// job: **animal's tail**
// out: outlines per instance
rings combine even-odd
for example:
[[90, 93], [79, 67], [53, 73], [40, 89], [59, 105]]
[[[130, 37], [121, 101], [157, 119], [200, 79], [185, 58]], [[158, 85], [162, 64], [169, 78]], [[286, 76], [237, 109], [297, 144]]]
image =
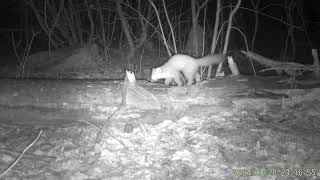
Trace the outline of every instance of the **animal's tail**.
[[217, 64], [225, 60], [225, 55], [221, 54], [210, 54], [208, 55], [203, 57], [196, 60], [196, 61], [199, 67], [200, 66], [208, 66], [213, 64]]

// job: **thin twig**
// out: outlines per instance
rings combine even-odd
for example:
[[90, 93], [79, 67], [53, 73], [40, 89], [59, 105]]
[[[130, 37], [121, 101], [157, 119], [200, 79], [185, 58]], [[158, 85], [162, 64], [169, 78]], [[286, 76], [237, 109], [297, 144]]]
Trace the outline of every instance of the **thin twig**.
[[[29, 153], [25, 153], [23, 158], [31, 159], [34, 160], [36, 158], [38, 160], [47, 162], [53, 160], [51, 159], [55, 159], [58, 157], [50, 156], [38, 155]], [[4, 148], [0, 148], [0, 152], [3, 153], [7, 153], [13, 156], [19, 155], [22, 152], [18, 152], [11, 149]]]
[[[99, 130], [101, 131], [99, 132], [103, 132], [106, 133], [111, 137], [115, 139], [117, 141], [124, 147], [127, 149], [129, 149], [122, 141], [110, 133], [106, 131], [103, 130], [103, 128], [99, 127], [94, 124], [84, 120], [80, 120], [80, 122], [83, 122]], [[114, 115], [117, 110], [113, 113]]]
[[168, 15], [166, 6], [164, 0], [162, 0], [164, 8], [164, 10], [167, 20], [168, 23], [170, 28], [173, 42], [175, 53], [177, 53], [176, 41], [175, 36], [171, 23]]
[[167, 42], [163, 29], [159, 15], [158, 11], [156, 7], [152, 1], [153, 0], [149, 0], [150, 3], [154, 9], [158, 20], [160, 29], [161, 31], [162, 37], [168, 53], [170, 57], [172, 56], [171, 51], [170, 53], [169, 47], [167, 43]]
[[40, 129], [40, 130], [37, 137], [36, 137], [34, 141], [27, 146], [19, 156], [10, 167], [1, 174], [0, 173], [0, 178], [2, 177], [14, 167], [18, 162], [27, 150], [35, 144], [35, 143], [40, 137], [42, 133], [42, 129]]
[[[299, 30], [303, 30], [300, 26], [296, 26], [286, 22], [279, 18], [269, 15], [268, 14], [253, 10], [249, 8], [241, 7], [238, 8], [241, 9], [257, 13], [263, 16], [265, 16], [272, 19], [280, 22], [286, 25]], [[235, 7], [233, 6], [225, 6], [222, 8]]]

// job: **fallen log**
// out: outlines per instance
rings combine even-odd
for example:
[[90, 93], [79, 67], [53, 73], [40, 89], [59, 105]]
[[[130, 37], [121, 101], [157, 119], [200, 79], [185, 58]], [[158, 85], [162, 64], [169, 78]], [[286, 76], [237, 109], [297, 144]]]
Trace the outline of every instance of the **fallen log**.
[[[122, 98], [124, 83], [123, 81], [101, 81], [79, 80], [38, 80], [34, 79], [30, 80], [0, 79], [0, 123], [29, 125], [41, 127], [54, 126], [69, 126], [80, 123], [89, 122], [99, 127], [111, 118], [109, 117], [116, 111], [120, 104], [124, 102]], [[252, 89], [276, 89], [289, 88], [287, 83], [281, 84], [277, 83], [278, 79], [271, 79], [254, 77], [247, 81], [238, 81], [234, 79], [225, 78], [213, 80], [202, 84], [189, 87], [171, 87], [160, 84], [154, 84], [144, 81], [137, 81], [137, 84], [127, 84], [125, 103], [126, 107], [121, 111], [119, 116], [114, 118], [115, 121], [124, 122], [137, 118], [145, 123], [151, 123], [160, 122], [166, 117], [171, 118], [173, 112], [184, 114], [187, 108], [197, 105], [204, 105], [216, 106], [220, 104], [231, 103], [227, 107], [232, 107], [233, 98], [246, 98], [251, 96], [235, 97], [235, 95], [248, 92]], [[266, 98], [264, 94], [260, 97], [258, 92], [254, 98], [261, 98]], [[127, 115], [131, 113], [136, 114], [130, 119]], [[212, 108], [213, 111], [218, 108]]]
[[248, 57], [256, 61], [265, 66], [270, 67], [261, 71], [263, 71], [280, 69], [285, 70], [293, 70], [314, 71], [318, 70], [318, 67], [314, 65], [306, 65], [298, 63], [290, 62], [282, 62], [276, 61], [272, 59], [262, 56], [253, 52], [247, 51], [240, 51]]
[[77, 123], [82, 120], [88, 121], [92, 120], [103, 121], [112, 110], [112, 108], [121, 102], [121, 81], [95, 81], [73, 80], [28, 80], [2, 79], [0, 82], [0, 122], [5, 123], [41, 125], [57, 125], [62, 126]]

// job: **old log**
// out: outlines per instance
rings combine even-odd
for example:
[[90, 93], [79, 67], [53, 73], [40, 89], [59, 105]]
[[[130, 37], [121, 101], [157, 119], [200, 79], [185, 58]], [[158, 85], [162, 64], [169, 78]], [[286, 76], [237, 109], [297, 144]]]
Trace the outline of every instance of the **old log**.
[[106, 119], [112, 108], [121, 102], [121, 85], [120, 81], [112, 81], [108, 82], [104, 81], [64, 80], [26, 80], [2, 79], [0, 82], [0, 121], [5, 123], [43, 125], [58, 125], [63, 126], [72, 123], [76, 123], [82, 120], [87, 121], [103, 121], [104, 117]]
[[[117, 109], [122, 102], [123, 87], [126, 84], [122, 81], [65, 80], [38, 80], [34, 79], [28, 80], [4, 79], [0, 79], [0, 123], [8, 123], [38, 126], [69, 126], [75, 123], [80, 123], [89, 122], [101, 127]], [[244, 98], [265, 98], [270, 96], [270, 99], [277, 98], [282, 99], [282, 93], [288, 91], [278, 92], [280, 96], [262, 91], [254, 91], [259, 93], [257, 93], [250, 97], [250, 89], [285, 89], [290, 87], [287, 83], [280, 84], [276, 82], [280, 79], [270, 79], [255, 77], [250, 78], [246, 81], [240, 81], [228, 78], [212, 80], [198, 85], [194, 85], [190, 87], [165, 86], [164, 84], [154, 84], [144, 81], [137, 81], [137, 84], [127, 84], [126, 97], [126, 106], [118, 117], [114, 118], [116, 123], [135, 121], [137, 120], [146, 123], [153, 123], [160, 122], [171, 117], [174, 112], [183, 116], [189, 107], [196, 105], [216, 106], [228, 103], [227, 107], [232, 108], [232, 103], [235, 99]], [[214, 111], [219, 108], [210, 108]], [[135, 115], [131, 118], [130, 113]]]

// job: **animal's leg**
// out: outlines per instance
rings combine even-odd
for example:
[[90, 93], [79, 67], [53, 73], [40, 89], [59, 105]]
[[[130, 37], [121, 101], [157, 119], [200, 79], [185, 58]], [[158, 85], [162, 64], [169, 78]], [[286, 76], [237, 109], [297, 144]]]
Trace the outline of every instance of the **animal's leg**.
[[174, 77], [175, 82], [179, 85], [177, 86], [182, 86], [183, 85], [183, 81], [182, 83], [180, 76], [180, 73], [176, 73]]
[[199, 73], [197, 71], [196, 76], [196, 83], [202, 82], [201, 81], [201, 77]]
[[170, 77], [171, 78], [166, 78], [165, 81], [165, 85], [168, 85], [169, 86], [171, 81], [174, 79]]

